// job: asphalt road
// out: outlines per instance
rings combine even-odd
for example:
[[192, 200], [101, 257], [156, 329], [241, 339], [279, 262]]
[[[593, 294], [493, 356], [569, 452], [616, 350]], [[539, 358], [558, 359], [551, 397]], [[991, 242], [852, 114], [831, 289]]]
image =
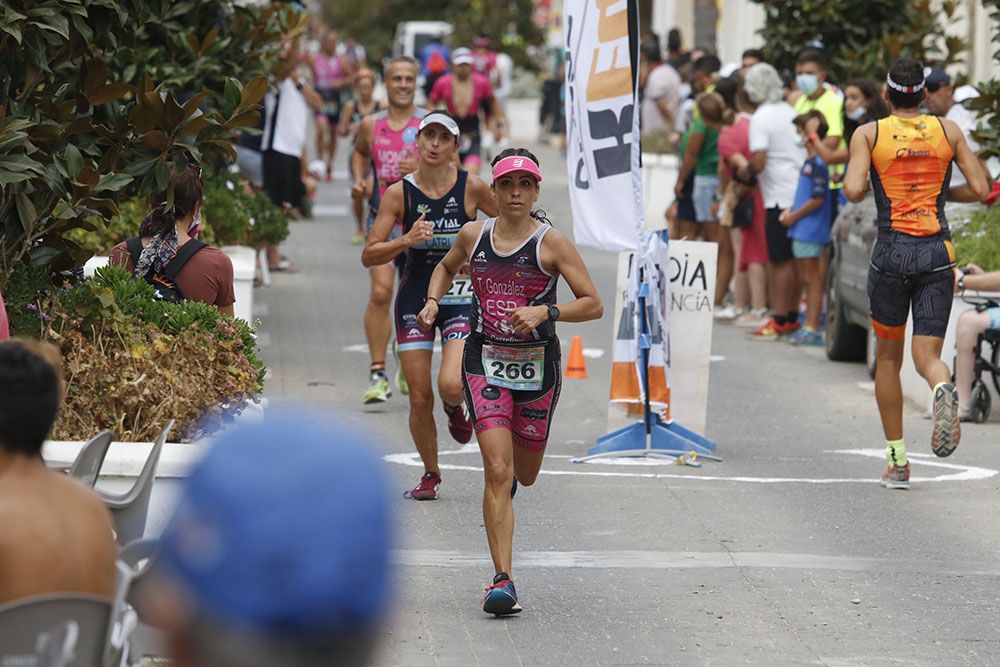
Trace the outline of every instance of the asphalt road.
[[[964, 425], [963, 443], [951, 458], [939, 461], [929, 454], [930, 423], [912, 408], [906, 415], [907, 445], [914, 458], [912, 490], [884, 491], [878, 484], [883, 443], [870, 382], [863, 365], [828, 363], [820, 351], [744, 340], [742, 330], [715, 326], [707, 429], [725, 460], [699, 469], [668, 465], [571, 464], [605, 430], [610, 357], [588, 358], [588, 380], [566, 380], [543, 472], [536, 485], [517, 494], [514, 575], [525, 613], [498, 621], [479, 610], [482, 590], [492, 575], [480, 511], [482, 485], [478, 451], [449, 440], [441, 408], [443, 483], [439, 501], [421, 504], [401, 498], [422, 473], [408, 434], [406, 397], [396, 396], [380, 410], [361, 407], [368, 363], [361, 321], [369, 284], [356, 247], [351, 245], [345, 181], [322, 185], [316, 220], [295, 223], [286, 251], [303, 271], [279, 276], [256, 294], [263, 351], [271, 371], [265, 394], [274, 402], [310, 403], [364, 429], [387, 455], [386, 469], [398, 483], [398, 601], [377, 662], [389, 665], [557, 665], [780, 664], [868, 665], [1000, 664], [1000, 619], [997, 602], [1000, 541], [996, 521], [1000, 482], [1000, 424]], [[559, 327], [563, 339], [580, 333], [587, 347], [610, 350], [616, 256], [586, 249], [582, 252], [607, 304], [603, 321]], [[559, 229], [571, 231], [564, 164], [554, 150], [539, 147], [544, 179], [541, 202]]]

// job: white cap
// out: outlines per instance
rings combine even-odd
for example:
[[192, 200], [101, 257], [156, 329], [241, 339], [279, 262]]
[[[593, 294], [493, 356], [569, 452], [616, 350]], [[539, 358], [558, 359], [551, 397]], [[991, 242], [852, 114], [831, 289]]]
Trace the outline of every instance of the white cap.
[[474, 59], [472, 53], [468, 48], [462, 47], [455, 49], [452, 55], [452, 62], [455, 67], [462, 64], [474, 64]]
[[431, 124], [439, 124], [443, 126], [452, 134], [458, 138], [460, 131], [455, 119], [445, 112], [439, 111], [433, 111], [424, 116], [419, 125], [418, 131], [421, 131]]

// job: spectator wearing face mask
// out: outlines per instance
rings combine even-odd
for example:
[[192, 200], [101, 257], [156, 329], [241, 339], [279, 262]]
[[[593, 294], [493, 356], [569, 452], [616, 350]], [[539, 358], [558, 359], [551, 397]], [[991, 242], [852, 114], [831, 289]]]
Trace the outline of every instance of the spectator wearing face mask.
[[174, 281], [186, 300], [198, 301], [218, 307], [221, 313], [232, 316], [235, 299], [232, 262], [229, 257], [217, 249], [206, 246], [195, 238], [202, 224], [201, 213], [203, 198], [203, 188], [200, 174], [192, 167], [172, 177], [174, 198], [172, 204], [167, 203], [166, 192], [155, 193], [148, 198], [152, 211], [142, 223], [139, 233], [141, 248], [136, 261], [126, 241], [115, 246], [110, 255], [110, 264], [124, 267], [139, 278], [160, 276], [188, 243], [193, 243], [200, 247], [186, 261]]
[[[795, 69], [795, 83], [802, 95], [796, 99], [794, 107], [797, 114], [802, 115], [814, 110], [819, 111], [824, 116], [828, 130], [823, 142], [830, 149], [845, 148], [844, 129], [843, 100], [834, 90], [826, 85], [828, 74], [825, 52], [815, 49], [806, 49], [797, 57]], [[842, 186], [843, 168], [831, 168], [830, 179], [830, 188], [838, 191]], [[832, 215], [836, 217], [836, 204]]]

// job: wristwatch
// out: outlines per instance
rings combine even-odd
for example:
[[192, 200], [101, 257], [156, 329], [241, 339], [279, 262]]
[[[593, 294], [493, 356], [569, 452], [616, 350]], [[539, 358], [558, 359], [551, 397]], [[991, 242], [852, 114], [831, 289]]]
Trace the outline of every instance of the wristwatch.
[[965, 286], [964, 275], [960, 275], [960, 276], [957, 281], [957, 286], [960, 291], [964, 291], [966, 289]]
[[547, 309], [548, 311], [548, 317], [549, 321], [557, 321], [560, 315], [560, 309], [555, 305], [549, 305]]

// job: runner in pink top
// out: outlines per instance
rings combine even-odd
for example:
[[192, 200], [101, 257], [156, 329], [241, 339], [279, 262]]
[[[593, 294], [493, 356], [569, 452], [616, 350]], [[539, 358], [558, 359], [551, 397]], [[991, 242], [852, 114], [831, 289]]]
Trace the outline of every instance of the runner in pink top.
[[499, 139], [504, 120], [503, 113], [494, 95], [492, 85], [487, 77], [473, 71], [473, 55], [467, 48], [455, 49], [452, 57], [453, 72], [442, 76], [435, 83], [430, 93], [429, 103], [438, 107], [443, 106], [457, 119], [461, 133], [459, 156], [463, 166], [472, 173], [478, 174], [481, 167], [481, 114], [486, 106], [488, 120], [493, 126], [494, 135]]
[[322, 111], [316, 114], [317, 126], [317, 156], [327, 164], [327, 180], [332, 180], [333, 168], [333, 157], [336, 151], [337, 134], [342, 104], [341, 94], [343, 88], [351, 82], [348, 73], [336, 51], [338, 36], [332, 29], [324, 35], [320, 50], [312, 59], [311, 63], [315, 88], [324, 101]]
[[[451, 248], [432, 273], [425, 306], [418, 316], [420, 327], [431, 327], [438, 317], [439, 304], [460, 268], [468, 262], [474, 295], [471, 317], [471, 333], [464, 348], [463, 375], [466, 402], [472, 416], [484, 464], [485, 478], [483, 517], [496, 573], [483, 601], [483, 611], [500, 616], [521, 612], [511, 576], [514, 515], [512, 501], [518, 483], [531, 486], [539, 473], [561, 385], [560, 350], [555, 321], [581, 322], [602, 317], [603, 309], [599, 295], [575, 246], [540, 214], [530, 210], [539, 197], [541, 176], [536, 158], [526, 149], [507, 149], [493, 161], [493, 186], [500, 215], [484, 222], [469, 222], [462, 226]], [[576, 298], [556, 306], [556, 284], [560, 275], [565, 279]]]
[[[384, 81], [388, 105], [387, 111], [363, 117], [359, 126], [351, 162], [353, 176], [352, 197], [360, 199], [368, 196], [370, 202], [366, 236], [374, 224], [382, 196], [390, 185], [418, 167], [416, 143], [417, 129], [424, 112], [413, 104], [418, 66], [412, 58], [398, 57], [390, 61], [385, 68]], [[371, 289], [364, 316], [364, 326], [371, 357], [369, 385], [362, 398], [365, 404], [383, 403], [391, 397], [391, 389], [385, 370], [386, 353], [392, 334], [393, 327], [390, 315], [395, 278], [394, 264], [389, 263], [369, 267]], [[397, 359], [396, 383], [401, 393], [406, 394], [408, 390]], [[390, 240], [399, 237], [401, 228], [401, 220], [390, 233]], [[375, 179], [367, 177], [374, 172]], [[378, 182], [377, 188], [373, 183], [376, 178]]]

